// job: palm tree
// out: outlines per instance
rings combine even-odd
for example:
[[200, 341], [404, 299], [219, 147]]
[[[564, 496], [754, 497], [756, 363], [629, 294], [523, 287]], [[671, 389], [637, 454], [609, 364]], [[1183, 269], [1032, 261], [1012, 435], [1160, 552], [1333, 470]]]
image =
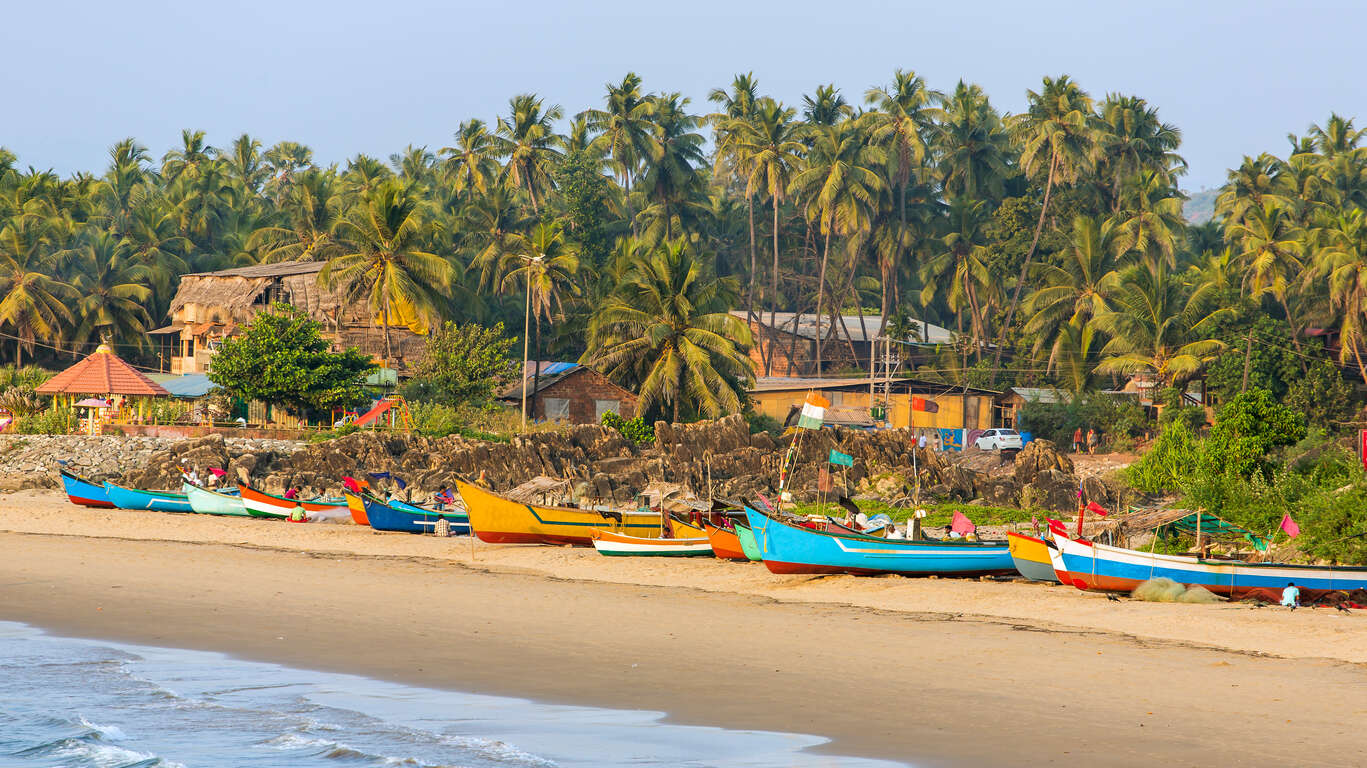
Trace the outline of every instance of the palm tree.
[[1187, 162], [1175, 152], [1181, 143], [1181, 130], [1158, 119], [1158, 111], [1140, 97], [1109, 94], [1099, 108], [1098, 152], [1109, 177], [1109, 193], [1113, 212], [1119, 210], [1122, 194], [1122, 185], [1126, 180], [1145, 173], [1158, 176], [1164, 184], [1173, 185], [1179, 173], [1185, 170]]
[[883, 271], [884, 280], [882, 312], [884, 324], [889, 313], [887, 287], [908, 244], [907, 225], [907, 189], [915, 169], [924, 167], [927, 157], [927, 138], [934, 129], [935, 121], [943, 117], [943, 112], [933, 105], [944, 100], [944, 95], [927, 87], [923, 79], [912, 72], [899, 69], [894, 72], [893, 82], [889, 88], [870, 88], [866, 94], [866, 101], [878, 109], [861, 118], [869, 123], [871, 141], [887, 147], [889, 161], [896, 165], [893, 174], [898, 194], [897, 204], [899, 243], [894, 260], [887, 263]]
[[560, 146], [563, 140], [554, 130], [554, 122], [563, 117], [563, 111], [558, 104], [545, 108], [542, 100], [533, 94], [520, 94], [509, 101], [510, 115], [506, 118], [500, 117], [497, 122], [495, 143], [496, 151], [507, 159], [503, 172], [503, 180], [526, 193], [532, 205], [533, 213], [539, 216], [540, 202], [553, 184], [551, 173], [552, 162], [561, 155]]
[[1284, 162], [1272, 155], [1264, 153], [1255, 158], [1245, 156], [1239, 168], [1228, 171], [1228, 179], [1215, 202], [1215, 215], [1225, 221], [1227, 225], [1242, 218], [1245, 211], [1251, 207], [1261, 208], [1268, 203], [1274, 203], [1284, 208], [1290, 207], [1290, 201], [1286, 198], [1287, 181], [1284, 177], [1286, 169]]
[[1308, 135], [1318, 153], [1327, 158], [1333, 158], [1341, 154], [1350, 154], [1356, 150], [1363, 137], [1363, 131], [1355, 129], [1352, 118], [1345, 118], [1332, 112], [1324, 127], [1312, 125]]
[[329, 289], [339, 288], [352, 297], [363, 297], [380, 319], [384, 334], [386, 367], [393, 357], [390, 333], [391, 321], [397, 319], [404, 325], [426, 327], [440, 314], [440, 297], [452, 281], [455, 272], [448, 261], [423, 249], [427, 233], [418, 201], [410, 188], [395, 180], [386, 180], [362, 198], [338, 223], [337, 232], [343, 252], [329, 260], [319, 275], [320, 284]]
[[1175, 255], [1180, 238], [1186, 225], [1182, 210], [1184, 197], [1170, 185], [1169, 181], [1158, 171], [1141, 171], [1124, 187], [1116, 219], [1118, 223], [1114, 245], [1121, 254], [1136, 253], [1143, 258], [1161, 258], [1166, 260], [1170, 267], [1175, 267]]
[[1092, 319], [1110, 311], [1112, 298], [1118, 291], [1120, 279], [1116, 254], [1122, 251], [1113, 244], [1121, 234], [1118, 227], [1111, 221], [1089, 216], [1079, 216], [1074, 219], [1069, 245], [1057, 262], [1036, 265], [1034, 280], [1040, 284], [1024, 301], [1023, 308], [1030, 316], [1023, 329], [1026, 336], [1037, 338], [1033, 349], [1037, 355], [1048, 346], [1050, 370], [1066, 357], [1070, 346], [1091, 342], [1090, 336], [1078, 330], [1089, 327]]
[[[774, 326], [778, 301], [779, 245], [779, 209], [806, 147], [801, 142], [802, 126], [793, 120], [795, 111], [767, 97], [759, 100], [752, 120], [741, 123], [736, 130], [736, 147], [746, 169], [746, 195], [749, 200], [761, 190], [770, 197], [772, 205], [772, 258], [770, 308], [770, 327]], [[752, 308], [756, 268], [752, 261], [750, 275], [749, 303]], [[765, 375], [769, 375], [768, 363]]]
[[928, 304], [941, 285], [947, 306], [960, 317], [965, 306], [969, 311], [972, 346], [979, 359], [986, 336], [986, 297], [995, 289], [987, 260], [988, 224], [989, 217], [984, 200], [954, 199], [948, 210], [948, 233], [944, 235], [940, 252], [922, 264], [922, 304]]
[[72, 285], [77, 299], [75, 316], [79, 318], [69, 339], [75, 349], [94, 338], [100, 341], [132, 343], [141, 348], [146, 345], [146, 331], [151, 319], [145, 306], [153, 294], [146, 284], [149, 279], [149, 269], [138, 262], [128, 243], [117, 236], [89, 227], [83, 234], [79, 248], [57, 254], [59, 258], [71, 259]]
[[441, 148], [440, 153], [447, 158], [447, 170], [457, 195], [471, 192], [487, 194], [498, 172], [497, 164], [493, 157], [497, 141], [482, 120], [472, 119], [461, 123], [458, 130], [454, 135], [456, 140], [454, 146]]
[[[566, 241], [560, 224], [543, 222], [537, 224], [528, 236], [519, 236], [517, 246], [519, 253], [508, 255], [505, 259], [510, 268], [505, 270], [500, 286], [501, 292], [509, 292], [519, 284], [526, 291], [528, 310], [534, 329], [532, 346], [536, 354], [535, 360], [540, 360], [542, 318], [549, 324], [555, 317], [563, 317], [565, 297], [577, 291], [577, 274], [580, 268], [578, 255], [572, 245]], [[535, 394], [539, 388], [540, 364], [534, 368], [531, 400], [528, 405], [529, 411], [535, 413]], [[527, 328], [523, 333], [533, 333], [533, 328]]]
[[51, 276], [49, 242], [40, 219], [33, 216], [20, 215], [8, 219], [0, 228], [0, 310], [0, 324], [15, 340], [15, 366], [21, 366], [24, 348], [32, 351], [38, 339], [56, 341], [60, 336], [63, 325], [69, 325], [74, 320], [65, 300], [73, 295], [69, 285]]
[[149, 158], [146, 148], [130, 137], [115, 144], [110, 150], [111, 164], [97, 193], [100, 208], [104, 211], [108, 228], [120, 234], [127, 232], [138, 195], [144, 192], [148, 177]]
[[879, 147], [869, 144], [854, 120], [814, 130], [812, 147], [808, 154], [806, 167], [793, 178], [789, 191], [803, 201], [806, 219], [817, 223], [824, 240], [817, 295], [816, 371], [820, 373], [822, 361], [822, 340], [821, 322], [825, 308], [824, 300], [831, 236], [860, 231], [866, 227], [880, 194], [887, 188], [882, 178], [874, 169], [886, 161], [886, 156]]
[[279, 209], [285, 221], [279, 226], [265, 226], [254, 231], [247, 246], [260, 254], [260, 260], [264, 262], [295, 261], [325, 261], [339, 254], [341, 247], [334, 235], [340, 208], [335, 178], [330, 172], [308, 169], [297, 176], [285, 193]]
[[501, 283], [510, 263], [509, 259], [523, 252], [523, 234], [531, 221], [507, 189], [496, 187], [487, 194], [476, 198], [462, 213], [460, 228], [468, 250], [473, 252], [468, 269], [479, 274], [477, 285], [485, 290], [496, 290]]
[[265, 166], [271, 177], [266, 181], [267, 192], [275, 199], [281, 199], [288, 190], [296, 173], [312, 165], [312, 150], [307, 146], [291, 141], [282, 141], [273, 146], [264, 153]]
[[620, 182], [627, 205], [627, 220], [635, 219], [630, 207], [630, 198], [632, 183], [650, 149], [650, 140], [653, 128], [650, 118], [654, 104], [641, 89], [641, 77], [629, 71], [619, 84], [607, 83], [606, 88], [605, 109], [591, 109], [583, 112], [588, 129], [597, 133], [594, 143], [612, 162], [613, 170]]
[[1110, 337], [1101, 351], [1102, 361], [1095, 369], [1098, 373], [1113, 374], [1153, 373], [1161, 387], [1170, 387], [1195, 375], [1225, 348], [1225, 343], [1210, 336], [1217, 321], [1234, 310], [1227, 307], [1211, 311], [1200, 295], [1188, 293], [1185, 286], [1163, 262], [1158, 262], [1154, 270], [1140, 264], [1125, 271], [1112, 300], [1114, 309], [1096, 316], [1092, 321], [1096, 328]]
[[[1245, 267], [1245, 290], [1250, 297], [1257, 299], [1264, 295], [1270, 295], [1280, 303], [1285, 313], [1292, 340], [1298, 354], [1302, 352], [1298, 336], [1298, 328], [1288, 300], [1288, 294], [1304, 268], [1300, 259], [1303, 232], [1297, 228], [1285, 210], [1274, 202], [1268, 202], [1260, 207], [1246, 209], [1243, 217], [1227, 228], [1227, 238], [1235, 245], [1236, 257]], [[1302, 368], [1306, 367], [1302, 356]]]
[[684, 237], [664, 244], [631, 268], [613, 296], [596, 312], [590, 324], [589, 347], [580, 362], [600, 367], [611, 379], [628, 386], [639, 383], [638, 415], [647, 413], [657, 406], [670, 406], [674, 423], [679, 421], [682, 407], [711, 419], [737, 412], [742, 405], [737, 389], [753, 381], [753, 366], [745, 351], [753, 341], [748, 325], [726, 311], [737, 289], [734, 279], [713, 277], [696, 258]]
[[1011, 127], [1021, 145], [1020, 165], [1027, 174], [1036, 177], [1044, 173], [1044, 191], [1040, 214], [1030, 246], [1023, 261], [998, 341], [993, 368], [999, 368], [1001, 352], [1005, 345], [1005, 335], [1011, 326], [1024, 284], [1045, 223], [1054, 186], [1058, 183], [1072, 183], [1093, 165], [1095, 142], [1091, 121], [1092, 99], [1067, 75], [1056, 78], [1045, 78], [1040, 92], [1027, 91], [1028, 107], [1026, 112], [1012, 117]]
[[1367, 217], [1360, 208], [1341, 214], [1329, 227], [1328, 241], [1330, 245], [1319, 253], [1313, 268], [1306, 276], [1307, 280], [1327, 280], [1332, 307], [1337, 311], [1336, 322], [1340, 331], [1340, 362], [1347, 363], [1350, 355], [1356, 363], [1363, 378], [1367, 382], [1367, 365], [1364, 361], [1364, 330], [1367, 325]]
[[853, 114], [853, 110], [835, 85], [817, 85], [814, 94], [803, 96], [803, 118], [812, 125], [829, 126], [848, 118]]
[[639, 214], [653, 222], [654, 235], [650, 239], [661, 241], [671, 239], [675, 217], [679, 217], [681, 224], [686, 202], [701, 197], [702, 186], [696, 169], [704, 160], [703, 150], [704, 138], [696, 130], [702, 120], [686, 111], [690, 100], [676, 92], [649, 97], [652, 105], [650, 113], [654, 127], [648, 155], [646, 169], [641, 182], [646, 198], [653, 202]]
[[1009, 138], [1001, 117], [992, 106], [980, 86], [966, 84], [961, 80], [943, 105], [943, 121], [936, 126], [933, 135], [942, 175], [945, 194], [951, 198], [999, 200], [1005, 193], [1005, 181], [1009, 173], [1010, 160], [1008, 156]]

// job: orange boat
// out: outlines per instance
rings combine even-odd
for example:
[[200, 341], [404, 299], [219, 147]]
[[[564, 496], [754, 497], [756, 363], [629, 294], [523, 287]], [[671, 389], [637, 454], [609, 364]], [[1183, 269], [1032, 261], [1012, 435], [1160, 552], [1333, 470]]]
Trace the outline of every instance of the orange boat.
[[718, 558], [733, 560], [748, 561], [749, 559], [744, 552], [737, 535], [733, 530], [721, 527], [705, 520], [703, 526], [705, 530], [713, 551]]
[[345, 494], [348, 509], [355, 524], [362, 526], [369, 526], [369, 521], [365, 510], [364, 503], [361, 497], [347, 491]]

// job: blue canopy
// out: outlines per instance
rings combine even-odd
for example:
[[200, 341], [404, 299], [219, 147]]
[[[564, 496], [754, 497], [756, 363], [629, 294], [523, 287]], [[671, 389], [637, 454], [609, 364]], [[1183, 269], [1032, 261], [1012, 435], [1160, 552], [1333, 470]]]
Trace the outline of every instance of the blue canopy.
[[183, 398], [196, 398], [205, 396], [215, 386], [205, 374], [195, 373], [166, 377], [154, 376], [154, 380], [159, 379], [158, 383], [174, 397]]

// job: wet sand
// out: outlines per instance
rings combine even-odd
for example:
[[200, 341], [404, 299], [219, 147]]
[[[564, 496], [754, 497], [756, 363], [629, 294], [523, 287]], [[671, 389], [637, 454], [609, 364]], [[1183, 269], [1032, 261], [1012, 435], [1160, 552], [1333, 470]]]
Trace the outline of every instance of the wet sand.
[[903, 760], [918, 765], [1140, 765], [1361, 765], [1367, 757], [1361, 726], [1367, 711], [1367, 616], [1334, 611], [1115, 602], [1062, 587], [977, 580], [774, 576], [758, 564], [605, 558], [585, 549], [471, 544], [468, 540], [377, 533], [347, 525], [294, 525], [273, 521], [75, 508], [51, 491], [0, 495], [0, 616], [76, 635], [228, 652], [243, 657], [441, 687], [587, 705], [665, 711], [677, 722], [821, 734], [832, 739], [828, 751]]

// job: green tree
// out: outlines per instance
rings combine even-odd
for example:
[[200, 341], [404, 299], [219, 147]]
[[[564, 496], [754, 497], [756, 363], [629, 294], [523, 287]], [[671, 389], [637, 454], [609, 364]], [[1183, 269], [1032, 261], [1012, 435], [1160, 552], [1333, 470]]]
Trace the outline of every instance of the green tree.
[[1289, 385], [1284, 404], [1293, 411], [1304, 414], [1308, 424], [1330, 432], [1343, 433], [1348, 426], [1356, 423], [1355, 415], [1360, 408], [1360, 401], [1354, 394], [1352, 386], [1344, 380], [1340, 369], [1329, 361], [1322, 361], [1310, 367], [1303, 375], [1295, 377]]
[[496, 386], [516, 375], [516, 364], [511, 355], [516, 339], [506, 336], [502, 322], [490, 328], [474, 324], [458, 325], [449, 321], [429, 333], [423, 355], [413, 367], [413, 375], [406, 387], [406, 396], [413, 400], [425, 400], [453, 406], [471, 403], [483, 403], [493, 395]]
[[554, 122], [563, 117], [563, 111], [559, 105], [545, 107], [542, 100], [533, 94], [520, 94], [509, 101], [510, 116], [497, 118], [495, 149], [507, 159], [503, 172], [504, 181], [528, 194], [534, 214], [539, 215], [541, 202], [553, 184], [551, 173], [553, 161], [560, 157], [562, 139], [554, 130]]
[[73, 294], [79, 297], [75, 304], [75, 325], [70, 338], [73, 345], [96, 343], [106, 341], [142, 347], [147, 345], [146, 331], [151, 319], [145, 307], [152, 293], [147, 284], [148, 267], [138, 263], [127, 242], [92, 227], [87, 229], [79, 246], [58, 256], [71, 260]]
[[1266, 390], [1255, 389], [1242, 393], [1222, 406], [1207, 438], [1200, 462], [1201, 471], [1210, 476], [1228, 473], [1246, 478], [1256, 473], [1269, 474], [1271, 466], [1269, 455], [1273, 449], [1297, 443], [1306, 436], [1306, 421], [1302, 414], [1277, 402]]
[[715, 278], [694, 255], [686, 240], [680, 239], [662, 245], [632, 267], [615, 293], [596, 311], [590, 325], [589, 348], [580, 362], [601, 368], [615, 382], [638, 389], [638, 412], [645, 413], [657, 407], [670, 407], [673, 421], [678, 422], [682, 413], [694, 413], [711, 419], [741, 410], [741, 389], [753, 381], [753, 366], [745, 351], [753, 341], [747, 324], [726, 312], [738, 289], [733, 278]]
[[276, 305], [254, 317], [241, 334], [224, 340], [215, 356], [209, 379], [235, 396], [245, 400], [257, 400], [301, 412], [326, 412], [331, 409], [356, 406], [364, 395], [364, 379], [378, 367], [365, 355], [354, 348], [332, 353], [329, 342], [321, 335], [322, 325], [308, 318], [303, 312], [289, 305]]
[[52, 276], [48, 241], [41, 221], [32, 216], [15, 216], [0, 226], [0, 309], [0, 327], [15, 339], [15, 365], [22, 365], [24, 349], [32, 353], [39, 338], [54, 344], [60, 340], [61, 329], [73, 323], [73, 316], [65, 300], [73, 294], [69, 284]]

